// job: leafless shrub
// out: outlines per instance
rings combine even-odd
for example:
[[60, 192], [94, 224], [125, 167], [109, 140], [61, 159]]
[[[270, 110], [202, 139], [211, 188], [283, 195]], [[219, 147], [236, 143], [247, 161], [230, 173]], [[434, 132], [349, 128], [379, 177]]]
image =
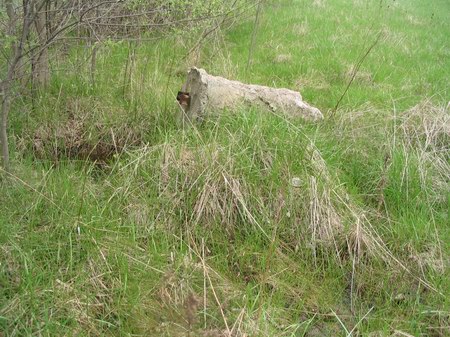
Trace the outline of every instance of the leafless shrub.
[[[32, 97], [39, 90], [48, 86], [51, 78], [50, 60], [58, 53], [57, 43], [62, 41], [65, 50], [69, 41], [79, 42], [84, 40], [93, 45], [90, 62], [90, 84], [95, 86], [95, 72], [98, 43], [117, 41], [141, 41], [165, 38], [169, 34], [174, 34], [204, 30], [202, 35], [190, 52], [195, 52], [204, 40], [220, 29], [231, 25], [237, 17], [245, 15], [255, 5], [254, 1], [244, 0], [230, 2], [224, 1], [212, 1], [208, 3], [201, 1], [143, 1], [105, 1], [101, 0], [89, 1], [67, 0], [61, 1], [35, 0], [25, 1], [18, 6], [15, 1], [7, 0], [5, 6], [7, 15], [2, 17], [0, 36], [5, 37], [7, 42], [0, 46], [3, 62], [0, 62], [0, 69], [6, 76], [0, 82], [1, 107], [0, 112], [1, 125], [0, 129], [1, 151], [4, 170], [9, 172], [9, 144], [7, 132], [9, 113], [16, 94], [25, 88], [30, 90]], [[30, 88], [26, 85], [28, 78], [32, 80]], [[185, 38], [189, 38], [191, 34], [184, 34]]]

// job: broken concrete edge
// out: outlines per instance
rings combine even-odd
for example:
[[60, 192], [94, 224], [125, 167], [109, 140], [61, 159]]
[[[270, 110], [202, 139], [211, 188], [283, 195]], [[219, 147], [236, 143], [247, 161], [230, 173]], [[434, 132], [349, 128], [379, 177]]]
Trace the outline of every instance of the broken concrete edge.
[[259, 107], [274, 113], [280, 113], [292, 117], [299, 117], [306, 120], [313, 121], [318, 121], [323, 119], [323, 115], [320, 110], [304, 102], [300, 93], [286, 88], [275, 88], [252, 84], [245, 84], [239, 81], [231, 80], [218, 76], [214, 76], [207, 73], [204, 69], [193, 67], [188, 72], [186, 81], [181, 91], [189, 93], [190, 101], [188, 106], [183, 109], [188, 117], [194, 120], [206, 118], [211, 112], [222, 109], [228, 109], [232, 110], [241, 104]]

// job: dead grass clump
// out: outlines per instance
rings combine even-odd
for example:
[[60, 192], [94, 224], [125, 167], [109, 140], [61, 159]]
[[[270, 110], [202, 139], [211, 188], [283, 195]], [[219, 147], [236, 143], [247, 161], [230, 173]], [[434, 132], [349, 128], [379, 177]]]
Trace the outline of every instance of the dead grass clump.
[[298, 79], [295, 83], [296, 87], [300, 92], [306, 88], [311, 88], [319, 90], [323, 90], [331, 88], [329, 83], [325, 77], [321, 72], [313, 71], [312, 71]]
[[[165, 331], [168, 336], [221, 336], [222, 332], [227, 336], [241, 336], [239, 323], [242, 318], [239, 314], [234, 325], [230, 327], [229, 323], [235, 315], [231, 310], [230, 303], [241, 297], [243, 293], [236, 289], [231, 282], [225, 279], [210, 266], [205, 259], [204, 245], [199, 252], [199, 248], [193, 241], [190, 252], [181, 259], [174, 253], [170, 255], [171, 265], [154, 290], [158, 305], [153, 304], [148, 310], [152, 317], [161, 317], [155, 323], [152, 329], [161, 333]], [[216, 317], [214, 324], [209, 325], [210, 329], [204, 331], [199, 325], [212, 317]], [[217, 323], [217, 319], [223, 321], [226, 329], [212, 329]], [[203, 290], [195, 289], [197, 284], [203, 284]]]
[[444, 260], [437, 246], [428, 246], [427, 249], [419, 253], [414, 250], [413, 247], [408, 247], [410, 252], [410, 258], [416, 262], [423, 274], [425, 274], [425, 270], [428, 268], [432, 270], [437, 273], [443, 274], [448, 267], [450, 262], [448, 259]]
[[[213, 330], [208, 330], [203, 332], [200, 336], [205, 337], [229, 337], [229, 333], [225, 330], [215, 329], [211, 329]], [[246, 336], [245, 334], [242, 336]]]
[[81, 284], [77, 283], [75, 279], [66, 281], [56, 279], [54, 286], [55, 310], [66, 317], [73, 319], [77, 323], [73, 330], [79, 333], [88, 333], [93, 336], [103, 336], [105, 333], [104, 329], [98, 322], [103, 321], [114, 323], [114, 318], [118, 317], [113, 311], [113, 292], [116, 286], [110, 282], [112, 275], [110, 271], [105, 270], [103, 263], [91, 259], [87, 261], [87, 271], [89, 276]]
[[126, 148], [140, 144], [140, 135], [130, 128], [126, 126], [115, 126], [109, 127], [100, 123], [89, 125], [80, 120], [70, 119], [66, 123], [57, 126], [49, 125], [40, 127], [35, 133], [32, 139], [32, 149], [37, 158], [57, 161], [65, 158], [69, 159], [88, 160], [100, 163], [104, 163], [111, 159], [114, 155], [122, 153]]
[[425, 101], [417, 105], [400, 116], [400, 122], [399, 127], [404, 145], [405, 150], [414, 153], [418, 158], [418, 162], [421, 184], [422, 188], [430, 194], [437, 201], [445, 201], [448, 190], [448, 186], [450, 179], [450, 115], [447, 107], [443, 106], [436, 106], [429, 101]]
[[313, 6], [320, 8], [325, 8], [326, 4], [326, 0], [313, 0]]
[[295, 34], [299, 36], [304, 36], [308, 34], [309, 28], [307, 21], [304, 21], [299, 24], [294, 24], [292, 29]]
[[247, 195], [245, 188], [239, 180], [223, 172], [220, 174], [208, 176], [195, 203], [193, 214], [195, 217], [195, 223], [199, 223], [210, 224], [212, 221], [224, 224], [230, 229], [238, 222], [238, 218], [241, 211], [247, 216], [251, 216], [246, 206], [246, 200], [250, 199], [243, 195]]
[[[203, 167], [202, 163], [209, 159], [205, 158], [206, 153], [196, 150], [195, 151], [184, 147], [178, 149], [175, 145], [167, 143], [162, 146], [161, 155], [159, 161], [160, 170], [159, 185], [159, 190], [163, 193], [173, 194], [182, 189], [186, 188], [193, 180], [189, 178], [201, 173]], [[208, 158], [211, 159], [214, 161], [214, 158]]]
[[[183, 310], [186, 309], [185, 303], [186, 304], [190, 295], [195, 294], [195, 290], [192, 288], [194, 280], [200, 276], [202, 266], [194, 261], [191, 256], [187, 255], [180, 263], [174, 260], [173, 263], [177, 268], [171, 268], [165, 273], [157, 290], [157, 296], [161, 304], [167, 307], [177, 308], [181, 317], [183, 316]], [[170, 259], [176, 259], [174, 252]]]
[[387, 250], [382, 240], [373, 229], [370, 223], [364, 214], [364, 211], [354, 204], [349, 196], [339, 183], [338, 178], [331, 175], [326, 164], [319, 151], [315, 149], [311, 146], [309, 149], [311, 156], [310, 162], [315, 175], [310, 177], [310, 184], [309, 188], [310, 192], [309, 213], [309, 228], [311, 235], [311, 244], [315, 255], [317, 249], [322, 248], [334, 253], [339, 262], [342, 258], [351, 257], [356, 263], [363, 257], [382, 257], [387, 263], [389, 260], [382, 250]]
[[68, 118], [64, 121], [42, 125], [32, 132], [23, 142], [26, 148], [31, 148], [35, 156], [40, 159], [48, 159], [56, 162], [65, 158], [69, 159], [88, 160], [99, 163], [105, 163], [115, 155], [121, 153], [127, 148], [141, 144], [142, 134], [141, 130], [127, 126], [123, 121], [109, 121], [107, 116], [102, 116], [102, 111], [99, 112], [95, 111], [96, 107], [90, 108], [89, 103], [95, 104], [89, 101], [75, 104], [72, 100], [67, 103], [68, 114]]
[[311, 234], [311, 241], [313, 245], [320, 244], [327, 246], [337, 246], [336, 239], [343, 231], [344, 227], [340, 216], [336, 210], [332, 202], [329, 188], [318, 185], [316, 177], [312, 176], [310, 178], [310, 185], [309, 189], [310, 197], [309, 223]]
[[150, 230], [153, 228], [153, 224], [150, 223], [151, 218], [150, 214], [150, 210], [147, 204], [137, 201], [136, 202], [130, 203], [125, 207], [125, 212], [128, 216], [128, 218], [132, 223], [137, 225], [140, 227], [144, 227]]
[[418, 148], [422, 151], [431, 152], [437, 154], [448, 152], [450, 145], [450, 112], [448, 108], [444, 106], [437, 106], [428, 101], [424, 101], [409, 110], [400, 117], [400, 128], [404, 137], [403, 137], [408, 146]]
[[391, 47], [398, 49], [407, 55], [411, 55], [412, 51], [411, 44], [410, 40], [407, 34], [393, 30], [386, 26], [384, 27], [383, 28], [383, 41]]
[[336, 191], [334, 181], [328, 169], [326, 164], [319, 151], [311, 145], [308, 150], [310, 153], [310, 164], [315, 176], [311, 176], [309, 180], [309, 215], [308, 220], [311, 237], [311, 244], [315, 255], [316, 248], [321, 246], [328, 249], [331, 248], [335, 251], [338, 259], [341, 255], [340, 251], [346, 234], [340, 209], [337, 208], [338, 204], [336, 202], [341, 203], [343, 199], [337, 201], [335, 195]]
[[[10, 288], [11, 290], [16, 289], [20, 286], [20, 271], [21, 267], [19, 261], [15, 258], [13, 253], [14, 249], [10, 246], [6, 244], [0, 245], [0, 259], [2, 262], [0, 265], [0, 272], [5, 276], [4, 280], [0, 279], [0, 286], [4, 289]], [[2, 283], [5, 282], [5, 284]]]
[[246, 218], [255, 223], [256, 221], [251, 214], [247, 206], [247, 200], [251, 199], [247, 188], [242, 182], [231, 174], [232, 168], [232, 158], [225, 159], [225, 155], [216, 144], [201, 146], [194, 150], [185, 148], [177, 149], [173, 145], [165, 144], [160, 159], [160, 175], [159, 184], [161, 193], [173, 199], [173, 204], [181, 206], [179, 197], [182, 191], [186, 198], [188, 193], [193, 198], [189, 221], [193, 224], [202, 224], [208, 226], [216, 223], [220, 223], [230, 230], [239, 222], [240, 217]]
[[[338, 178], [331, 175], [326, 164], [319, 151], [312, 146], [308, 150], [311, 154], [310, 164], [316, 178], [311, 178], [310, 197], [311, 195], [310, 208], [309, 227], [312, 234], [312, 247], [323, 247], [327, 249], [334, 248], [338, 259], [347, 255], [353, 258], [355, 267], [362, 258], [379, 258], [389, 265], [400, 265], [403, 269], [407, 269], [390, 251], [381, 237], [372, 225], [367, 216], [367, 212], [358, 205], [354, 203], [340, 183]], [[318, 193], [319, 180], [322, 193]]]
[[347, 70], [344, 75], [345, 81], [350, 82], [354, 75], [354, 77], [353, 81], [360, 84], [371, 85], [373, 84], [373, 76], [370, 72], [359, 69], [359, 70], [355, 72], [355, 65], [351, 65], [347, 67]]
[[292, 55], [290, 54], [279, 54], [273, 59], [274, 63], [288, 63], [292, 61]]
[[409, 14], [410, 15], [406, 15], [406, 18], [408, 22], [415, 26], [422, 26], [424, 25], [424, 21], [413, 15]]
[[430, 268], [436, 272], [441, 274], [445, 272], [445, 271], [448, 267], [449, 263], [448, 259], [444, 261], [442, 257], [440, 251], [439, 253], [437, 247], [429, 247], [431, 248], [427, 251], [418, 254], [418, 262], [422, 270], [425, 266]]

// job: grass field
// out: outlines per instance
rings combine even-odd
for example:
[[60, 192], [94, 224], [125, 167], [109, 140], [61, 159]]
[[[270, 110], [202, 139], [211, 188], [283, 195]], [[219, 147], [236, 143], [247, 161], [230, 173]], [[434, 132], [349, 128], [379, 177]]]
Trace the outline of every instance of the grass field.
[[[449, 227], [450, 177], [450, 87], [450, 3], [446, 1], [281, 0], [264, 2], [256, 31], [254, 16], [241, 20], [231, 30], [211, 36], [200, 51], [186, 54], [199, 37], [182, 33], [151, 43], [105, 43], [99, 47], [93, 80], [89, 46], [75, 47], [52, 58], [52, 85], [33, 99], [17, 98], [11, 117], [13, 174], [1, 182], [0, 217], [0, 336], [437, 336], [450, 335]], [[224, 112], [188, 129], [181, 126], [175, 96], [184, 81], [187, 69], [195, 64], [211, 73], [252, 83], [300, 90], [305, 100], [324, 111], [325, 121], [313, 124], [255, 110]], [[354, 80], [337, 110], [333, 110], [354, 73]], [[292, 178], [298, 178], [301, 186], [292, 186]]]

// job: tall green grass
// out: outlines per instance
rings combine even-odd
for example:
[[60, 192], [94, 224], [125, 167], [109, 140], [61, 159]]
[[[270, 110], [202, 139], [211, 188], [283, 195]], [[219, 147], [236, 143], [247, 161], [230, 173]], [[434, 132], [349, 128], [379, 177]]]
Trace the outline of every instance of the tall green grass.
[[[448, 45], [448, 4], [444, 1], [427, 2], [373, 1], [283, 1], [264, 3], [259, 27], [250, 19], [205, 44], [203, 48], [185, 57], [189, 49], [182, 32], [175, 37], [152, 44], [108, 43], [98, 50], [94, 84], [90, 78], [89, 46], [79, 46], [54, 59], [52, 85], [32, 100], [18, 100], [12, 118], [14, 173], [2, 182], [0, 225], [0, 327], [6, 336], [85, 336], [338, 336], [445, 335], [448, 331], [449, 188]], [[325, 120], [315, 125], [253, 110], [226, 111], [194, 126], [182, 126], [174, 96], [185, 80], [185, 71], [194, 64], [212, 73], [253, 83], [301, 90], [305, 100], [325, 112]], [[99, 163], [60, 150], [78, 142], [91, 146], [103, 142], [118, 150]], [[362, 66], [337, 112], [330, 113], [346, 86], [353, 66], [381, 30], [381, 38]], [[252, 29], [257, 37], [250, 68], [246, 69]], [[140, 139], [137, 143], [128, 142], [127, 134]]]

